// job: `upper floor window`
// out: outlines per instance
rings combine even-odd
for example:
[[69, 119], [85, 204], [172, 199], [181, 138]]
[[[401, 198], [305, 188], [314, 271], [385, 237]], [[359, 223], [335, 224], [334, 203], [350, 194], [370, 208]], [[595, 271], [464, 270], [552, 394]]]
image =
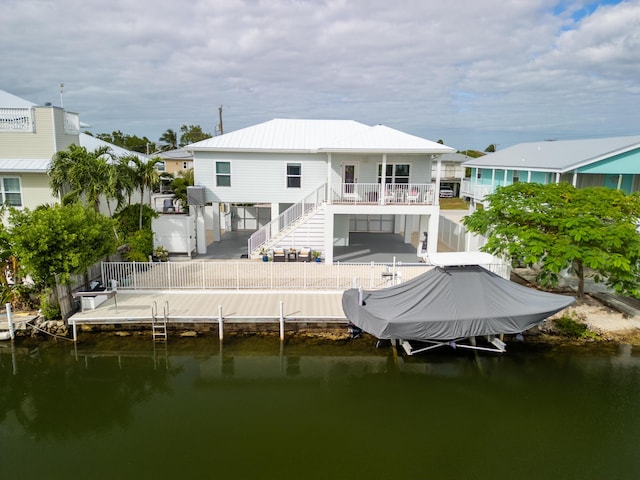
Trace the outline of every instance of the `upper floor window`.
[[20, 177], [2, 177], [0, 184], [2, 199], [2, 203], [15, 207], [22, 207], [23, 205], [22, 201], [21, 186]]
[[[408, 184], [410, 179], [410, 164], [386, 164], [385, 180], [385, 184]], [[382, 183], [382, 164], [378, 164], [378, 183]]]
[[287, 163], [286, 168], [286, 182], [287, 188], [301, 188], [301, 163]]
[[231, 186], [230, 162], [216, 162], [216, 186], [220, 186], [229, 187]]

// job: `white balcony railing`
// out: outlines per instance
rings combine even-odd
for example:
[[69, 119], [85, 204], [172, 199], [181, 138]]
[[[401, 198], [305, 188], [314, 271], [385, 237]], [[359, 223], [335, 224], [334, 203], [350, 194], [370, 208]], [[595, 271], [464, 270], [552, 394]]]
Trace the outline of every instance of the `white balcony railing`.
[[343, 183], [332, 186], [331, 198], [331, 202], [337, 204], [358, 204], [381, 205], [393, 205], [400, 204], [409, 205], [413, 204], [430, 205], [436, 205], [435, 184], [388, 184], [384, 185], [377, 183]]
[[475, 184], [468, 180], [463, 180], [461, 183], [461, 187], [460, 196], [465, 197], [472, 198], [477, 201], [483, 201], [485, 196], [492, 193], [493, 189], [491, 185]]
[[15, 132], [33, 132], [35, 127], [34, 112], [33, 108], [0, 108], [0, 131]]
[[80, 133], [80, 125], [79, 118], [78, 114], [64, 111], [64, 132], [67, 134], [76, 134]]

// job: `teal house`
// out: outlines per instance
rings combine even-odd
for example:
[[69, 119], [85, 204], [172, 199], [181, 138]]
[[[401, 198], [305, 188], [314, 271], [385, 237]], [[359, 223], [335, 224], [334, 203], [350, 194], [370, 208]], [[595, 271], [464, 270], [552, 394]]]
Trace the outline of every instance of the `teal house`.
[[500, 151], [467, 161], [463, 164], [471, 175], [462, 181], [460, 196], [469, 200], [473, 205], [484, 202], [484, 197], [492, 192], [499, 186], [505, 186], [518, 182], [533, 182], [545, 184], [551, 183], [568, 182], [579, 188], [594, 186], [603, 186], [614, 189], [619, 189], [629, 193], [640, 190], [640, 136], [624, 136], [607, 138], [576, 140], [546, 141], [518, 144]]

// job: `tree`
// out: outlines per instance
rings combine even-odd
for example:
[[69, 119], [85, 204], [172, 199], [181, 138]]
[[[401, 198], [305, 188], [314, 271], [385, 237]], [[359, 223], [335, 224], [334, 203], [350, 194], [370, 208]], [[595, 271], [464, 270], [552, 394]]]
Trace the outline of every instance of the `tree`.
[[495, 144], [490, 144], [483, 152], [492, 153], [496, 151]]
[[170, 188], [174, 195], [176, 200], [179, 200], [183, 206], [187, 206], [187, 187], [194, 185], [194, 170], [195, 169], [191, 168], [186, 170], [178, 172], [178, 175], [172, 180], [170, 184]]
[[68, 283], [71, 274], [83, 273], [91, 265], [106, 255], [113, 253], [116, 247], [116, 241], [114, 233], [115, 226], [113, 220], [78, 203], [66, 205], [43, 206], [31, 211], [27, 209], [21, 211], [13, 210], [10, 215], [12, 249], [26, 273], [30, 274], [35, 282], [42, 287], [55, 285], [55, 275], [60, 275], [60, 283]]
[[181, 147], [186, 145], [204, 140], [213, 136], [209, 133], [203, 132], [201, 126], [197, 125], [182, 125], [180, 129], [182, 133], [180, 137], [180, 145]]
[[165, 144], [170, 145], [172, 149], [176, 149], [178, 144], [177, 138], [177, 134], [174, 130], [170, 129], [168, 129], [160, 136], [159, 141]]
[[108, 147], [100, 147], [89, 153], [86, 148], [71, 144], [67, 150], [57, 152], [53, 157], [48, 171], [50, 178], [50, 186], [55, 193], [62, 196], [62, 203], [77, 202], [84, 197], [88, 205], [92, 206], [95, 211], [99, 211], [101, 197], [106, 196], [109, 210], [111, 213], [111, 208], [108, 201], [111, 198], [117, 198], [121, 194], [117, 188], [117, 176], [112, 163], [114, 157]]
[[475, 212], [463, 220], [464, 225], [473, 232], [488, 236], [488, 241], [482, 250], [493, 254], [504, 255], [529, 266], [540, 265], [539, 279], [544, 286], [555, 285], [562, 270], [569, 267], [578, 278], [578, 297], [584, 296], [585, 268], [595, 271], [595, 281], [602, 281], [619, 293], [640, 297], [639, 285], [640, 263], [640, 237], [636, 225], [640, 216], [640, 195], [636, 193], [628, 195], [621, 191], [598, 187], [578, 189], [567, 183], [545, 185], [521, 182], [505, 187], [498, 187], [495, 193], [488, 195], [489, 208]]
[[130, 157], [130, 165], [132, 164], [134, 182], [140, 189], [141, 196], [140, 199], [139, 225], [139, 229], [143, 230], [143, 214], [144, 194], [146, 188], [150, 192], [159, 185], [160, 180], [156, 165], [162, 162], [161, 157], [155, 157], [147, 161], [145, 161], [136, 156], [137, 157]]
[[140, 138], [134, 135], [125, 134], [119, 130], [111, 133], [112, 134], [102, 133], [96, 135], [97, 138], [123, 148], [136, 152], [148, 154], [156, 151], [156, 144], [145, 137]]

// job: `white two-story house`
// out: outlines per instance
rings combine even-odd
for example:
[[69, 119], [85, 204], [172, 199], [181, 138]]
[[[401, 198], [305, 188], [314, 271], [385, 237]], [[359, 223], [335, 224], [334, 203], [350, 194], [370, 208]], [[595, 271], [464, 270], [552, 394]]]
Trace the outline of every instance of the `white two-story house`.
[[[427, 233], [426, 251], [436, 252], [439, 209], [438, 197], [441, 154], [455, 152], [453, 148], [381, 125], [371, 126], [348, 120], [276, 119], [186, 146], [194, 155], [195, 185], [204, 187], [208, 204], [212, 204], [214, 211], [225, 211], [235, 204], [263, 204], [270, 211], [270, 221], [255, 232], [249, 241], [248, 250], [252, 257], [261, 250], [278, 247], [309, 248], [320, 251], [327, 262], [333, 262], [333, 246], [349, 246], [349, 232], [387, 232], [403, 234], [406, 243], [417, 243]], [[437, 177], [432, 181], [433, 171]]]

